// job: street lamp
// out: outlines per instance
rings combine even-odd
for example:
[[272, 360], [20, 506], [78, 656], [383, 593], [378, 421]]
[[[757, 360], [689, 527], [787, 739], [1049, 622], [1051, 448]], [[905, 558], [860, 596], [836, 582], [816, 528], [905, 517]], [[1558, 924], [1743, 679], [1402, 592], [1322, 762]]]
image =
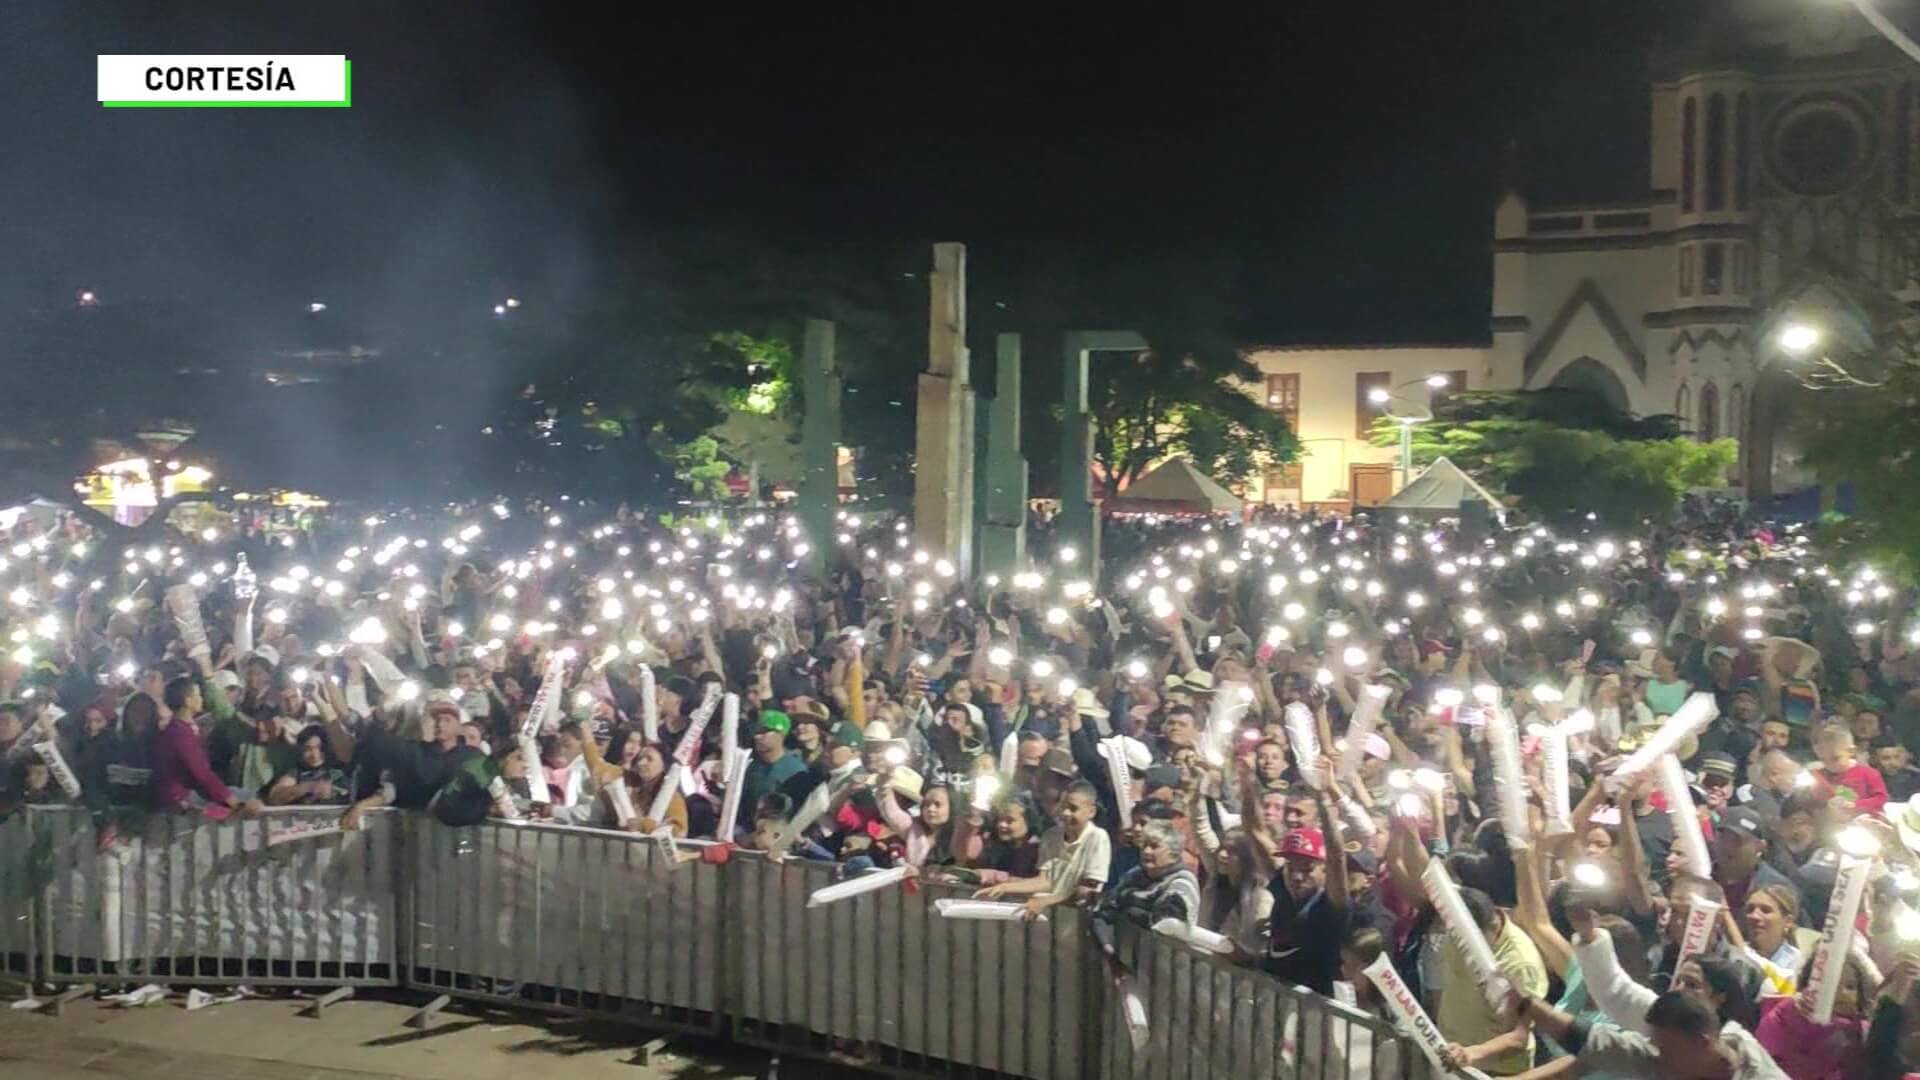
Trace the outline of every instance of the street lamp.
[[[1432, 373], [1420, 379], [1411, 380], [1392, 388], [1376, 387], [1368, 392], [1369, 401], [1380, 408], [1382, 416], [1398, 424], [1400, 433], [1400, 486], [1404, 488], [1411, 478], [1411, 432], [1414, 425], [1433, 419], [1430, 394], [1434, 391], [1446, 388], [1450, 382], [1449, 377], [1442, 373]], [[1401, 391], [1417, 385], [1423, 385], [1427, 391], [1421, 414], [1402, 414], [1396, 413], [1387, 407]]]
[[1818, 344], [1822, 336], [1820, 330], [1811, 324], [1803, 322], [1794, 322], [1782, 327], [1777, 336], [1777, 340], [1782, 350], [1793, 356], [1804, 356]]

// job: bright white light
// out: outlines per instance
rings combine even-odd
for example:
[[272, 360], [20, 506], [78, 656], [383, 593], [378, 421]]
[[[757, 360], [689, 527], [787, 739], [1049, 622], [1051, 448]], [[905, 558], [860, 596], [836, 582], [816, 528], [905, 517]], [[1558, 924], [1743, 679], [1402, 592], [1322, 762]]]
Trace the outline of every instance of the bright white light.
[[1428, 376], [1425, 381], [1427, 386], [1434, 389], [1441, 389], [1446, 388], [1449, 384], [1449, 379], [1447, 375], [1442, 373], [1435, 373]]
[[1369, 391], [1368, 396], [1369, 401], [1377, 405], [1382, 405], [1387, 403], [1390, 399], [1390, 393], [1384, 388], [1375, 387]]
[[1035, 677], [1043, 679], [1050, 677], [1054, 670], [1053, 665], [1045, 659], [1033, 661], [1030, 670]]
[[1819, 343], [1821, 334], [1818, 328], [1810, 324], [1796, 322], [1783, 327], [1777, 335], [1777, 340], [1783, 351], [1795, 356], [1805, 355]]

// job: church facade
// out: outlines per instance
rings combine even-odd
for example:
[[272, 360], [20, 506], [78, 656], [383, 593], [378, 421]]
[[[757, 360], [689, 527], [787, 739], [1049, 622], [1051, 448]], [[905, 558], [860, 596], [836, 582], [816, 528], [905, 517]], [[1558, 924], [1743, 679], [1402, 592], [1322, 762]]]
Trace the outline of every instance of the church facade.
[[[1608, 205], [1534, 205], [1512, 190], [1499, 199], [1493, 218], [1493, 266], [1488, 333], [1483, 342], [1425, 347], [1251, 349], [1263, 379], [1251, 392], [1294, 418], [1305, 456], [1250, 483], [1249, 498], [1281, 504], [1369, 505], [1399, 487], [1398, 450], [1372, 446], [1364, 435], [1376, 416], [1423, 418], [1432, 393], [1449, 389], [1590, 388], [1639, 415], [1674, 414], [1700, 439], [1740, 439], [1741, 463], [1729, 481], [1757, 499], [1796, 482], [1790, 420], [1795, 395], [1805, 393], [1776, 340], [1780, 327], [1806, 319], [1837, 322], [1873, 307], [1915, 302], [1913, 245], [1920, 206], [1915, 149], [1920, 137], [1920, 67], [1883, 40], [1851, 7], [1793, 0], [1728, 0], [1700, 23], [1689, 40], [1663, 46], [1651, 62], [1645, 197]], [[1445, 375], [1447, 388], [1434, 392], [1424, 380]]]

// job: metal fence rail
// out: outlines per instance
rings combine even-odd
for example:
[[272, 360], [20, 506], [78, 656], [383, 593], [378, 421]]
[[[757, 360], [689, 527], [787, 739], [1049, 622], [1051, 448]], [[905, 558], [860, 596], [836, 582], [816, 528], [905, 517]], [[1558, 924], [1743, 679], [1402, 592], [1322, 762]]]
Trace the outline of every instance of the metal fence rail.
[[697, 849], [612, 831], [493, 821], [468, 829], [447, 829], [426, 815], [411, 815], [405, 825], [408, 932], [403, 961], [408, 984], [440, 993], [706, 1032], [718, 1031], [722, 1015], [722, 868], [700, 862]]
[[421, 813], [369, 813], [362, 831], [268, 843], [293, 828], [335, 825], [338, 809], [280, 809], [252, 822], [155, 815], [140, 832], [101, 852], [88, 817], [79, 809], [35, 808], [0, 823], [0, 975], [105, 983], [403, 986], [451, 996], [714, 1035], [799, 1055], [857, 1061], [911, 1076], [946, 1077], [960, 1071], [1053, 1080], [1432, 1080], [1433, 1069], [1414, 1044], [1381, 1020], [1137, 927], [1119, 927], [1118, 952], [1146, 1006], [1145, 1038], [1133, 1044], [1116, 984], [1078, 909], [1055, 907], [1043, 923], [948, 920], [937, 915], [933, 901], [962, 892], [927, 884], [895, 886], [813, 909], [810, 894], [835, 880], [838, 865], [736, 852], [709, 862], [702, 842], [674, 844], [607, 830], [498, 822], [454, 830]]
[[36, 956], [35, 946], [42, 883], [36, 875], [33, 854], [33, 833], [26, 815], [16, 814], [0, 823], [0, 975], [32, 980]]
[[731, 893], [730, 938], [735, 944], [735, 995], [729, 1000], [737, 1037], [766, 1047], [818, 1054], [835, 1053], [893, 1068], [935, 1076], [965, 1067], [1048, 1080], [1084, 1076], [1089, 1041], [1085, 1025], [1089, 969], [1080, 912], [1059, 907], [1042, 923], [947, 920], [934, 913], [933, 899], [962, 894], [939, 886], [895, 887], [809, 910], [809, 894], [833, 881], [836, 865], [788, 860], [782, 863], [736, 854], [728, 865]]
[[1131, 970], [1148, 1014], [1146, 1044], [1136, 1050], [1122, 1017], [1119, 990], [1108, 982], [1101, 1015], [1107, 1031], [1098, 1074], [1106, 1080], [1196, 1080], [1231, 1077], [1260, 1080], [1429, 1080], [1433, 1074], [1429, 1061], [1388, 1022], [1308, 991], [1283, 984], [1268, 974], [1195, 952], [1183, 944], [1139, 928], [1121, 926], [1117, 935], [1119, 954]]
[[212, 821], [188, 815], [151, 815], [140, 830], [101, 850], [88, 815], [76, 808], [31, 808], [26, 816], [38, 861], [45, 867], [40, 950], [44, 978], [181, 985], [244, 982], [257, 985], [396, 986], [395, 858], [398, 814], [369, 814], [360, 832], [322, 835], [276, 844], [268, 842], [283, 830], [332, 826], [338, 819], [338, 810], [274, 809], [255, 820]]

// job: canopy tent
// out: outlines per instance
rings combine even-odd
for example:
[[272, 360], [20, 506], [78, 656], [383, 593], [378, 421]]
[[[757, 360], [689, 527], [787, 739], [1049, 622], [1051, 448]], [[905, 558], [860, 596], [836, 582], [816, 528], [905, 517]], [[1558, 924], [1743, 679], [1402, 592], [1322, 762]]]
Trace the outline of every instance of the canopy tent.
[[1380, 505], [1382, 509], [1444, 513], [1458, 513], [1465, 503], [1482, 501], [1490, 513], [1497, 513], [1502, 506], [1501, 501], [1446, 458], [1437, 459], [1403, 488]]
[[1106, 501], [1104, 509], [1116, 513], [1211, 514], [1239, 513], [1243, 505], [1240, 500], [1184, 458], [1174, 458], [1160, 465], [1123, 489], [1116, 498]]

